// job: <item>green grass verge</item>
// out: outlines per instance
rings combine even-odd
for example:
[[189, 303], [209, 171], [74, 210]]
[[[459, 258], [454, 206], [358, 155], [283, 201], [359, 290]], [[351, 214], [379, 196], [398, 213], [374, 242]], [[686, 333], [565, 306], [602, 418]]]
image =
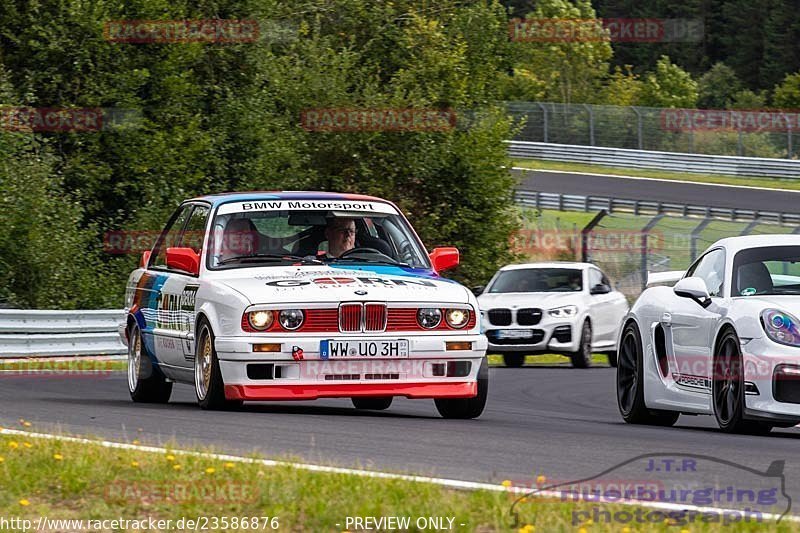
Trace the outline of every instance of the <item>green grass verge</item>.
[[[560, 365], [569, 366], [571, 365], [569, 357], [557, 354], [542, 354], [540, 355], [527, 355], [525, 359], [525, 364], [530, 366], [545, 365]], [[602, 366], [608, 366], [608, 359], [606, 355], [602, 354], [593, 354], [592, 359], [593, 365]], [[502, 355], [498, 354], [489, 354], [488, 361], [490, 366], [504, 366]]]
[[513, 161], [513, 166], [533, 169], [563, 171], [586, 172], [601, 174], [612, 174], [673, 180], [680, 180], [704, 183], [714, 183], [732, 185], [753, 186], [767, 188], [778, 188], [796, 190], [800, 190], [800, 181], [791, 179], [784, 179], [761, 177], [749, 177], [667, 171], [624, 168], [590, 164], [561, 162], [530, 159], [518, 159]]
[[[419, 531], [414, 522], [420, 517], [452, 517], [455, 531], [516, 531], [509, 510], [516, 497], [504, 492], [451, 490], [436, 485], [403, 480], [381, 479], [344, 474], [312, 472], [285, 466], [267, 466], [257, 463], [228, 462], [166, 451], [153, 453], [13, 435], [0, 437], [0, 507], [3, 517], [36, 520], [41, 516], [57, 519], [109, 520], [114, 519], [141, 520], [145, 518], [171, 520], [207, 518], [206, 525], [217, 531], [243, 531], [243, 526], [233, 527], [232, 517], [258, 519], [257, 531], [345, 531], [348, 517], [411, 517], [410, 531]], [[574, 512], [591, 511], [597, 505], [530, 498], [519, 506], [520, 531], [620, 531], [622, 525], [575, 520]], [[631, 531], [685, 531], [668, 520], [655, 523], [627, 524]], [[729, 531], [730, 527], [714, 524], [694, 524], [691, 531]], [[736, 530], [754, 531], [765, 527], [751, 523], [736, 526]], [[608, 505], [601, 508], [615, 512], [636, 510], [631, 507]], [[771, 524], [770, 530], [790, 531], [792, 526], [784, 522], [778, 526]], [[222, 517], [228, 518], [229, 526], [224, 528]], [[537, 477], [541, 472], [520, 475]]]

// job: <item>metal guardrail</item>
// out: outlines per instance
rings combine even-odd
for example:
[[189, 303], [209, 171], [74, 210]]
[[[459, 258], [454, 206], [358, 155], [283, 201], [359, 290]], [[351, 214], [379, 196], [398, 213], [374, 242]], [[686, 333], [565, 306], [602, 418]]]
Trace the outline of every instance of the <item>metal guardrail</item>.
[[759, 211], [755, 210], [723, 208], [628, 199], [592, 196], [567, 195], [559, 193], [547, 193], [532, 191], [517, 190], [515, 194], [516, 202], [520, 205], [542, 209], [582, 211], [599, 211], [604, 210], [609, 213], [622, 212], [645, 216], [664, 215], [686, 217], [714, 218], [733, 221], [755, 221], [794, 226], [800, 224], [800, 214]]
[[754, 177], [767, 177], [793, 179], [800, 178], [800, 160], [759, 158], [667, 152], [573, 145], [520, 141], [506, 141], [509, 147], [509, 155], [513, 158], [530, 158], [554, 161], [583, 163], [626, 168], [664, 170], [684, 172]]
[[126, 349], [120, 340], [116, 326], [124, 320], [123, 310], [30, 310], [0, 309], [0, 358], [34, 356], [105, 355], [116, 355], [126, 353]]

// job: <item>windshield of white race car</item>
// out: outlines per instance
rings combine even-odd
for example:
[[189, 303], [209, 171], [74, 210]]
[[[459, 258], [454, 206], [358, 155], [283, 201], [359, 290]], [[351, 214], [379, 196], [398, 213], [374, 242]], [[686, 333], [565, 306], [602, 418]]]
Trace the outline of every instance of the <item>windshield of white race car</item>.
[[795, 295], [800, 294], [800, 246], [780, 246], [754, 248], [743, 250], [737, 253], [734, 259], [734, 274], [732, 284], [732, 295], [737, 296], [770, 295]]
[[430, 268], [430, 264], [422, 246], [404, 219], [399, 215], [370, 213], [368, 217], [350, 213], [346, 216], [330, 211], [264, 211], [217, 214], [212, 225], [207, 266], [212, 269], [301, 263], [312, 264], [335, 262], [340, 263], [372, 263], [405, 266], [417, 268]]
[[487, 289], [487, 293], [562, 292], [579, 292], [583, 289], [582, 276], [582, 271], [578, 269], [558, 268], [538, 268], [534, 269], [518, 269], [501, 271]]

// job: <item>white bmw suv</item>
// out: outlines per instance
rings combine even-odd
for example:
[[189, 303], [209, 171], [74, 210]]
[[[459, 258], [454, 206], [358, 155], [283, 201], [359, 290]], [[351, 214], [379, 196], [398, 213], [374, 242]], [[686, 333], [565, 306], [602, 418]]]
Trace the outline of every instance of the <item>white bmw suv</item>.
[[614, 290], [606, 275], [595, 265], [587, 263], [564, 262], [509, 265], [501, 268], [492, 278], [486, 287], [476, 287], [484, 332], [489, 340], [488, 353], [502, 353], [506, 367], [523, 366], [526, 355], [557, 353], [569, 356], [574, 367], [584, 368], [590, 366], [593, 351], [608, 353], [610, 366], [616, 366], [615, 343], [622, 318], [628, 311], [628, 301], [621, 292]]

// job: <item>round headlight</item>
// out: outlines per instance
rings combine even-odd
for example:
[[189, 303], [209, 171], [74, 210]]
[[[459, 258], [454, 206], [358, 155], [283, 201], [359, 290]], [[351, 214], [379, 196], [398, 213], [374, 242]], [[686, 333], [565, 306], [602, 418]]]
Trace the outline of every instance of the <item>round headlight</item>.
[[248, 321], [251, 327], [257, 330], [262, 331], [269, 328], [273, 321], [273, 315], [272, 311], [255, 311], [248, 314]]
[[303, 324], [304, 318], [303, 311], [298, 309], [287, 309], [279, 311], [279, 322], [282, 327], [287, 330], [296, 330]]
[[426, 329], [431, 329], [436, 327], [441, 323], [442, 315], [441, 310], [437, 308], [420, 308], [417, 313], [417, 320], [420, 326]]
[[460, 329], [464, 327], [467, 323], [469, 319], [469, 311], [465, 309], [448, 309], [445, 316], [447, 324], [451, 327], [456, 329]]

